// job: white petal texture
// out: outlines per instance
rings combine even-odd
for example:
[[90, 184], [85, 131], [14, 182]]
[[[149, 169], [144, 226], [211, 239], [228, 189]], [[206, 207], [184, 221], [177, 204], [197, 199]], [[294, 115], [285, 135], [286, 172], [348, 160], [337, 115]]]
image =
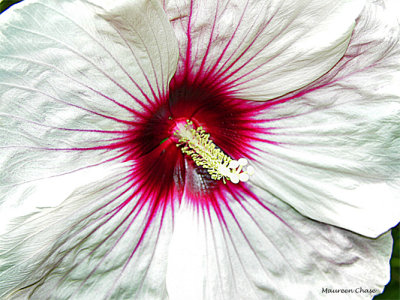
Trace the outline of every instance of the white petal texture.
[[[53, 152], [47, 150], [87, 148], [96, 147], [101, 141], [126, 128], [138, 103], [165, 93], [169, 81], [175, 71], [178, 51], [174, 35], [157, 1], [136, 1], [134, 6], [121, 2], [110, 11], [104, 11], [99, 7], [85, 5], [82, 1], [59, 1], [56, 7], [51, 7], [52, 1], [29, 2], [17, 12], [3, 15], [0, 62], [1, 68], [1, 111], [0, 120], [2, 127], [0, 134], [1, 148], [6, 150], [0, 161], [11, 170], [23, 164], [24, 174], [19, 173], [20, 178], [12, 171], [1, 174], [1, 184], [13, 184], [41, 177], [42, 171], [49, 175], [49, 160], [54, 168], [61, 164], [63, 171], [73, 170], [75, 165], [83, 168], [82, 162], [88, 164], [104, 160], [109, 154], [98, 154], [94, 156], [88, 151]], [[46, 26], [41, 24], [40, 20], [46, 20]], [[40, 168], [45, 163], [46, 169]]]
[[[94, 182], [76, 188], [63, 202], [55, 207], [44, 207], [26, 216], [14, 219], [14, 223], [10, 232], [2, 236], [0, 252], [0, 275], [1, 279], [0, 290], [2, 298], [19, 299], [86, 299], [90, 298], [101, 299], [166, 299], [165, 277], [168, 240], [171, 235], [171, 218], [165, 218], [161, 215], [152, 219], [152, 225], [148, 224], [147, 205], [137, 209], [138, 201], [123, 184], [128, 180], [121, 180], [128, 171], [128, 167], [121, 165], [118, 169], [110, 170], [103, 167], [95, 167], [79, 176], [90, 176]], [[97, 178], [93, 173], [101, 175], [101, 179]], [[72, 176], [76, 178], [75, 172]]]
[[391, 11], [385, 10], [383, 6], [372, 4], [367, 6], [360, 17], [345, 55], [332, 70], [315, 82], [305, 88], [273, 101], [282, 102], [268, 111], [264, 117], [269, 119], [268, 126], [273, 129], [268, 139], [275, 143], [260, 145], [261, 153], [259, 176], [256, 181], [304, 215], [316, 220], [342, 227], [370, 237], [376, 237], [398, 223], [400, 218], [400, 89], [400, 36], [399, 25]]
[[[190, 207], [181, 207], [175, 218], [176, 227], [170, 246], [167, 280], [167, 287], [172, 299], [183, 300], [211, 299], [216, 300], [227, 299], [368, 299], [381, 291], [389, 278], [388, 260], [390, 256], [392, 239], [389, 232], [376, 239], [366, 238], [342, 229], [309, 220], [269, 193], [255, 187], [254, 191], [261, 201], [256, 201], [249, 199], [242, 203], [228, 199], [229, 207], [223, 207], [224, 222], [215, 214], [209, 217], [196, 216]], [[342, 289], [353, 289], [353, 293], [323, 293], [323, 288], [331, 290]], [[364, 292], [355, 292], [361, 286]]]
[[[107, 140], [108, 147], [122, 142], [120, 136], [128, 127], [138, 103], [156, 95], [165, 93], [169, 81], [175, 70], [178, 51], [174, 35], [157, 1], [136, 1], [134, 5], [121, 2], [109, 12], [80, 1], [60, 1], [54, 6], [54, 1], [27, 1], [25, 7], [3, 15], [0, 49], [0, 87], [1, 91], [0, 114], [0, 147], [2, 151], [0, 162], [5, 171], [1, 173], [2, 198], [19, 205], [28, 198], [20, 197], [23, 191], [36, 188], [35, 180], [74, 171], [104, 162], [116, 155], [102, 148]], [[78, 151], [92, 148], [93, 151]]]
[[[0, 299], [136, 299], [140, 300], [305, 299], [369, 299], [382, 291], [389, 278], [389, 262], [392, 246], [390, 230], [399, 221], [400, 147], [400, 33], [398, 16], [381, 1], [346, 0], [342, 1], [213, 0], [122, 0], [27, 0], [0, 15]], [[351, 292], [329, 292], [343, 288]]]
[[327, 72], [343, 55], [347, 47], [355, 21], [363, 6], [364, 0], [346, 1], [321, 1], [317, 0], [295, 1], [285, 1], [229, 0], [219, 1], [209, 0], [201, 1], [179, 0], [169, 0], [165, 6], [180, 44], [180, 54], [179, 68], [188, 70], [197, 76], [197, 80], [209, 76], [238, 96], [261, 101], [277, 97], [304, 86]]
[[13, 298], [54, 299], [85, 299], [99, 295], [122, 299], [141, 297], [145, 299], [160, 299], [165, 287], [162, 269], [166, 267], [165, 252], [167, 233], [159, 238], [162, 222], [164, 231], [169, 231], [168, 221], [160, 214], [151, 220], [138, 203], [138, 196], [130, 185], [124, 187], [129, 173], [121, 160], [124, 149], [112, 150], [116, 146], [126, 143], [121, 136], [129, 127], [139, 103], [166, 94], [169, 81], [176, 69], [178, 49], [172, 29], [158, 1], [118, 1], [119, 5], [96, 1], [92, 4], [82, 1], [26, 1], [1, 15], [0, 52], [0, 215], [2, 236], [0, 245], [0, 299], [11, 293]]
[[[194, 73], [192, 80], [202, 82], [204, 76], [213, 80], [225, 90], [243, 99], [270, 100], [259, 119], [266, 120], [268, 133], [265, 137], [270, 143], [261, 142], [256, 147], [264, 151], [256, 153], [261, 157], [258, 182], [308, 217], [351, 230], [374, 238], [397, 224], [400, 218], [399, 183], [399, 91], [400, 81], [399, 26], [394, 11], [385, 8], [384, 2], [368, 2], [359, 17], [361, 6], [359, 1], [300, 1], [296, 2], [266, 1], [248, 1], [241, 5], [233, 1], [168, 1], [164, 5], [177, 34], [181, 52], [178, 70]], [[288, 94], [279, 98], [269, 99], [282, 94]], [[357, 25], [351, 33], [356, 18]], [[275, 46], [281, 42], [286, 46]], [[292, 91], [305, 85], [301, 90]]]

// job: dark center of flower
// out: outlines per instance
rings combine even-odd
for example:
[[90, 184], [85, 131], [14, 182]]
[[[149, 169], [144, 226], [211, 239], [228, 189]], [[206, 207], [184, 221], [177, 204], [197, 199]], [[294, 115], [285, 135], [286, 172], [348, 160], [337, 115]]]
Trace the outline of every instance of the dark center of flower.
[[252, 156], [253, 143], [256, 139], [257, 134], [262, 131], [255, 118], [257, 111], [257, 103], [240, 100], [225, 92], [205, 83], [199, 84], [173, 81], [170, 87], [169, 94], [143, 106], [143, 110], [137, 113], [128, 138], [129, 142], [126, 148], [127, 160], [132, 162], [132, 175], [133, 185], [151, 198], [165, 199], [185, 194], [188, 197], [200, 199], [219, 191], [228, 190], [224, 186], [242, 181], [247, 181], [252, 171], [251, 167], [245, 166]]

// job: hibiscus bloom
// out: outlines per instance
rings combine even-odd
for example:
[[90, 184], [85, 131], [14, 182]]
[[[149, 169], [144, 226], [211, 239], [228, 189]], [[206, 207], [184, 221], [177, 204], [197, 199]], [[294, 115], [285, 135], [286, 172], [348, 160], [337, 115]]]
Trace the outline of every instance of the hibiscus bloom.
[[135, 0], [127, 1], [28, 0], [1, 15], [0, 54], [0, 140], [1, 196], [0, 296], [13, 299], [305, 299], [328, 297], [371, 298], [382, 291], [388, 280], [392, 240], [389, 229], [398, 223], [400, 75], [399, 21], [385, 1], [291, 1]]

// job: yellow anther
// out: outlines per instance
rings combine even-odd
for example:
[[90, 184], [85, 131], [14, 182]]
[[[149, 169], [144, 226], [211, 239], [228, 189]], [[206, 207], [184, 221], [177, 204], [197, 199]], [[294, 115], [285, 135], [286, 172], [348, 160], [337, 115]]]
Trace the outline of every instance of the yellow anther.
[[245, 158], [241, 158], [238, 160], [234, 160], [217, 147], [210, 138], [210, 134], [206, 133], [201, 126], [195, 128], [192, 121], [187, 120], [185, 125], [173, 133], [178, 137], [177, 147], [181, 147], [181, 151], [185, 154], [191, 156], [196, 165], [205, 168], [211, 176], [212, 180], [222, 180], [225, 184], [227, 179], [234, 183], [244, 182], [248, 181], [250, 175], [254, 174], [254, 170], [251, 166], [247, 167], [247, 171], [242, 168], [248, 164], [247, 160]]

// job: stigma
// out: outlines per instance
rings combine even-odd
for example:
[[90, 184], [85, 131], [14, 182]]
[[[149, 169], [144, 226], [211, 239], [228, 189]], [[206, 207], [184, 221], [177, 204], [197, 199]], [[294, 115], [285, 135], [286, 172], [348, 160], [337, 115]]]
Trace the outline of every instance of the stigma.
[[254, 168], [251, 166], [247, 166], [248, 162], [246, 158], [233, 159], [216, 146], [210, 138], [210, 134], [206, 133], [202, 126], [196, 127], [191, 120], [188, 120], [184, 123], [177, 124], [173, 133], [176, 141], [176, 146], [180, 148], [183, 154], [190, 156], [197, 166], [201, 167], [207, 170], [213, 180], [222, 180], [225, 184], [227, 180], [235, 184], [248, 181], [250, 176], [254, 174]]

